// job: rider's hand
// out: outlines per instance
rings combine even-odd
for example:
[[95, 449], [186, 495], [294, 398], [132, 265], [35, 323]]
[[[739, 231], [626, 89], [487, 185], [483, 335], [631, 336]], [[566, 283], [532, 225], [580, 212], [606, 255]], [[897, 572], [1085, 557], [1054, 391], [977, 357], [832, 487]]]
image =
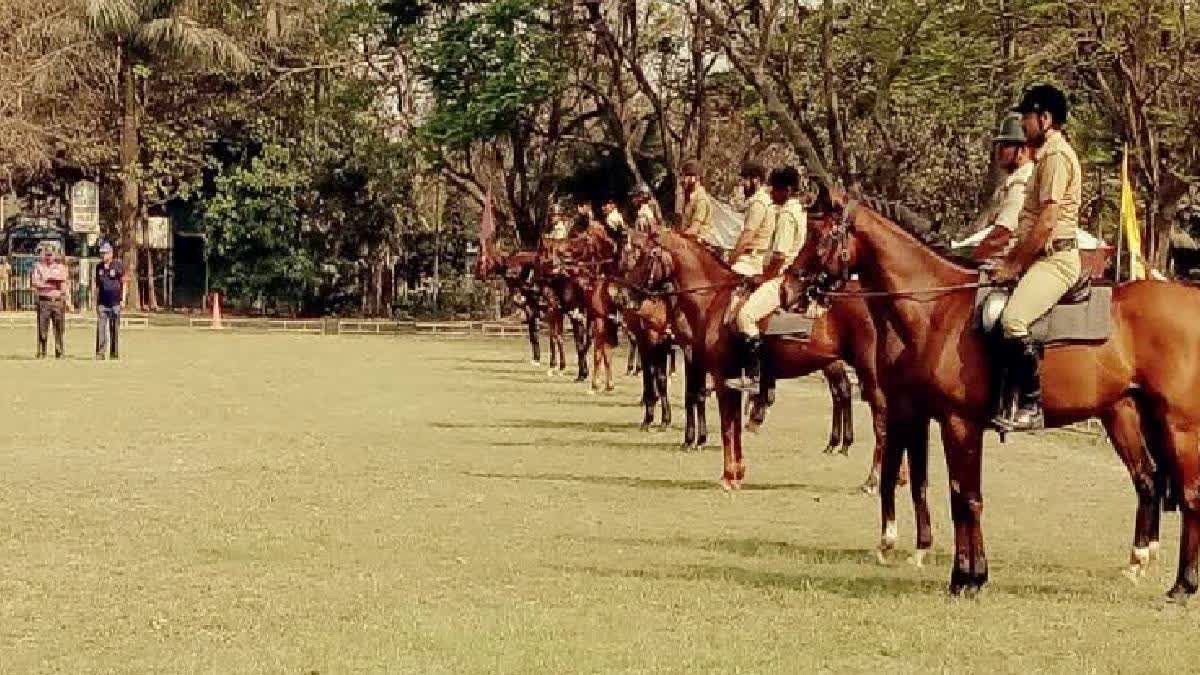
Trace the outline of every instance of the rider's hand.
[[994, 282], [1001, 283], [1009, 283], [1017, 280], [1020, 275], [1020, 269], [1014, 264], [1007, 260], [999, 262], [991, 271], [991, 278]]

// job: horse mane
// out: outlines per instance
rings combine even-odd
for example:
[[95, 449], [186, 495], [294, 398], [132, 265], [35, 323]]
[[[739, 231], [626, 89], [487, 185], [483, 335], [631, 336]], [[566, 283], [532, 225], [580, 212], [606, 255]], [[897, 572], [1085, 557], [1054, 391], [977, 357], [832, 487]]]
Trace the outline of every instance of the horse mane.
[[[851, 218], [857, 218], [864, 214], [868, 215], [895, 229], [903, 237], [930, 253], [948, 266], [955, 272], [965, 275], [969, 275], [978, 270], [978, 266], [965, 265], [962, 260], [951, 256], [939, 248], [932, 245], [922, 236], [876, 210], [870, 203], [860, 201], [856, 203]], [[844, 213], [844, 206], [841, 211]]]
[[[731, 265], [722, 257], [717, 254], [712, 248], [706, 245], [693, 236], [681, 232], [677, 232], [672, 230], [670, 234], [680, 239], [715, 263], [721, 270], [729, 274], [737, 274], [733, 270]], [[649, 236], [654, 240], [659, 240], [660, 233], [655, 233]]]

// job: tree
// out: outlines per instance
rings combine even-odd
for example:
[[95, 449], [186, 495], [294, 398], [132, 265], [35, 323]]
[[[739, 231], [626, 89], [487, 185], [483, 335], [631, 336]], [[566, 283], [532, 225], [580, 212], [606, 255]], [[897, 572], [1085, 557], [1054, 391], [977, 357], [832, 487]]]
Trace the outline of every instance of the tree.
[[[221, 67], [247, 71], [252, 64], [243, 49], [227, 34], [218, 29], [199, 25], [188, 13], [194, 3], [187, 0], [88, 0], [85, 10], [90, 37], [99, 45], [115, 49], [118, 56], [119, 107], [121, 115], [119, 154], [121, 193], [118, 215], [118, 228], [128, 272], [134, 280], [138, 279], [138, 254], [135, 234], [141, 214], [141, 141], [142, 111], [138, 93], [138, 79], [147, 76], [150, 65], [165, 62], [195, 64], [202, 67]], [[135, 282], [131, 289], [133, 306], [142, 306], [139, 284]]]

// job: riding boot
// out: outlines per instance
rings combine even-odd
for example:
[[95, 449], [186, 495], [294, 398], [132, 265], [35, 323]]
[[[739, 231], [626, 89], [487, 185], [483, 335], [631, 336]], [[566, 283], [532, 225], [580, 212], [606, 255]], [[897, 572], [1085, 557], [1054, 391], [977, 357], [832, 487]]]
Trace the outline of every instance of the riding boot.
[[1018, 400], [1018, 407], [1013, 416], [1011, 430], [1016, 431], [1028, 431], [1042, 429], [1044, 425], [1040, 380], [1040, 366], [1041, 356], [1040, 347], [1027, 337], [1020, 341], [1019, 369], [1016, 374], [1021, 389]]
[[742, 370], [741, 378], [731, 379], [726, 384], [731, 387], [753, 395], [759, 394], [761, 386], [760, 381], [762, 357], [762, 336], [740, 336], [741, 348], [738, 355]]

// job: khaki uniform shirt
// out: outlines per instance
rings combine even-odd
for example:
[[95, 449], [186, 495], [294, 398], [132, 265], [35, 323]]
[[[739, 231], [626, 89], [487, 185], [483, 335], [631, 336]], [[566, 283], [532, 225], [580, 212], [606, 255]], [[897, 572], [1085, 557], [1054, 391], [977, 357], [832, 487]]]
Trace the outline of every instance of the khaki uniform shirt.
[[682, 221], [683, 227], [683, 232], [706, 242], [711, 240], [713, 214], [709, 196], [703, 185], [697, 185], [688, 198], [684, 208]]
[[636, 230], [647, 233], [655, 231], [657, 228], [658, 220], [653, 205], [648, 202], [638, 208], [637, 215], [634, 226]]
[[772, 238], [770, 249], [773, 254], [779, 254], [785, 256], [785, 266], [790, 264], [794, 261], [805, 242], [807, 231], [807, 213], [799, 198], [792, 197], [782, 206], [776, 207], [774, 234]]
[[1035, 163], [1031, 179], [1027, 185], [1026, 196], [1019, 218], [1018, 239], [1024, 238], [1036, 223], [1045, 205], [1051, 202], [1057, 204], [1058, 212], [1050, 240], [1075, 238], [1078, 226], [1079, 212], [1082, 200], [1082, 171], [1077, 155], [1064, 136], [1058, 130], [1047, 131], [1046, 141], [1036, 154]]
[[771, 249], [776, 227], [776, 209], [771, 200], [768, 189], [764, 187], [754, 193], [748, 201], [742, 233], [739, 238], [739, 245], [744, 251], [734, 263], [737, 272], [749, 275], [762, 275], [766, 256]]

